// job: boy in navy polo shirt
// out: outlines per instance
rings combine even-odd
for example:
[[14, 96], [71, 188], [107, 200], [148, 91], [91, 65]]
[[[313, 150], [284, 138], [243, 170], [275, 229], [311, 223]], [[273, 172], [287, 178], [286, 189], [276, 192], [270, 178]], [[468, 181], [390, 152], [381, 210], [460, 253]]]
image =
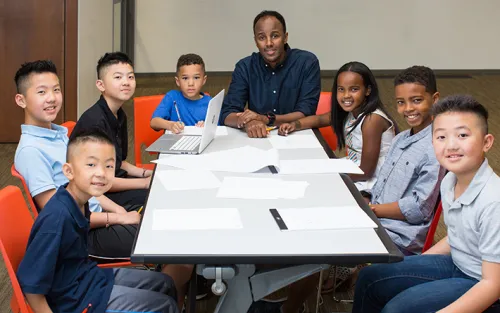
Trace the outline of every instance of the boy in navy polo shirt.
[[441, 192], [444, 220], [447, 226], [447, 236], [422, 255], [406, 257], [401, 263], [372, 265], [361, 270], [356, 286], [353, 313], [390, 312], [500, 312], [500, 232], [500, 179], [488, 164], [485, 154], [492, 146], [494, 139], [488, 132], [487, 120], [488, 114], [485, 108], [472, 97], [459, 95], [446, 98], [433, 107], [432, 137], [435, 154], [440, 164], [449, 171], [441, 183]]
[[33, 312], [83, 312], [86, 308], [87, 312], [103, 312], [107, 310], [118, 312], [178, 312], [175, 287], [171, 278], [164, 273], [127, 269], [101, 269], [88, 258], [88, 237], [90, 213], [88, 199], [100, 196], [110, 188], [114, 178], [115, 150], [112, 142], [105, 134], [97, 130], [92, 130], [75, 135], [68, 144], [67, 161], [63, 166], [63, 171], [70, 183], [60, 187], [54, 195], [47, 203], [36, 220], [32, 228], [25, 255], [18, 269], [17, 275], [22, 289]]
[[162, 130], [168, 130], [176, 134], [182, 132], [185, 126], [196, 126], [203, 127], [209, 102], [211, 97], [202, 93], [201, 88], [205, 85], [207, 77], [205, 73], [205, 65], [203, 60], [199, 55], [193, 54], [187, 54], [182, 56], [178, 59], [177, 66], [177, 70], [175, 78], [176, 83], [180, 90], [172, 90], [166, 94], [153, 114], [150, 124], [151, 128], [157, 131]]

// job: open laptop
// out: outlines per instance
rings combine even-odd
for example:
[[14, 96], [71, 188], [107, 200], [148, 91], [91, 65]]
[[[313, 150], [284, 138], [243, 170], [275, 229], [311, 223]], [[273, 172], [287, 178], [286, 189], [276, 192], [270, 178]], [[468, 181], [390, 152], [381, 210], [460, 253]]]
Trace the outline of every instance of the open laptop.
[[200, 154], [210, 143], [214, 139], [216, 132], [225, 91], [223, 90], [210, 100], [208, 107], [204, 125], [201, 135], [166, 134], [163, 135], [159, 138], [150, 146], [145, 150], [149, 152], [157, 152], [169, 154]]

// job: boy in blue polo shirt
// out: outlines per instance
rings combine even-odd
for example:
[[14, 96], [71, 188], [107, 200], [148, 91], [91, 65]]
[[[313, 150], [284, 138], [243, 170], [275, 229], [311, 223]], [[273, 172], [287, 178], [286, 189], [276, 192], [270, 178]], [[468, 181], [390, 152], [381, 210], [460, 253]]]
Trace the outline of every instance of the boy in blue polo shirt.
[[406, 257], [402, 263], [371, 265], [360, 272], [355, 291], [353, 313], [392, 312], [500, 312], [500, 232], [500, 177], [494, 173], [484, 155], [492, 146], [494, 139], [488, 132], [487, 118], [488, 114], [485, 108], [472, 97], [459, 95], [445, 98], [434, 107], [432, 112], [434, 116], [432, 135], [435, 154], [441, 165], [449, 171], [441, 183], [441, 194], [444, 217], [448, 235], [422, 255]]
[[[16, 169], [24, 178], [38, 211], [42, 210], [51, 197], [55, 194], [58, 188], [69, 181], [63, 173], [62, 168], [66, 160], [66, 154], [68, 142], [67, 129], [61, 125], [52, 124], [62, 106], [62, 94], [56, 68], [52, 61], [44, 60], [24, 63], [15, 74], [15, 81], [18, 92], [15, 97], [16, 103], [24, 109], [25, 117], [24, 123], [21, 127], [22, 134], [16, 151], [14, 161]], [[102, 195], [97, 199], [93, 197], [89, 200], [89, 208], [92, 213], [92, 228], [89, 233], [89, 253], [94, 256], [109, 258], [129, 258], [140, 216], [132, 207], [127, 207], [131, 212]]]
[[371, 208], [387, 231], [392, 240], [405, 255], [417, 254], [421, 252], [434, 212], [439, 193], [440, 182], [444, 176], [444, 171], [440, 166], [433, 152], [431, 128], [432, 118], [430, 111], [439, 98], [435, 76], [430, 68], [423, 66], [412, 66], [399, 73], [394, 79], [395, 93], [398, 113], [403, 117], [411, 128], [400, 133], [394, 138], [384, 163], [380, 169], [377, 180], [371, 191]]
[[168, 130], [176, 134], [182, 132], [185, 126], [194, 126], [203, 127], [209, 102], [211, 97], [202, 93], [201, 88], [205, 85], [207, 77], [205, 73], [205, 65], [203, 60], [199, 55], [193, 54], [187, 54], [182, 56], [178, 59], [177, 66], [177, 73], [175, 77], [176, 83], [180, 90], [172, 90], [166, 94], [153, 114], [150, 124], [151, 128], [157, 131], [162, 130]]
[[69, 183], [60, 187], [47, 203], [32, 227], [25, 255], [19, 266], [17, 274], [20, 284], [29, 304], [34, 312], [103, 312], [107, 310], [115, 312], [178, 312], [175, 287], [171, 278], [164, 273], [127, 269], [101, 269], [88, 258], [88, 236], [90, 215], [88, 199], [100, 196], [110, 188], [114, 178], [115, 150], [113, 143], [105, 134], [98, 130], [90, 130], [75, 135], [68, 144], [67, 161], [63, 166], [64, 175], [68, 178]]

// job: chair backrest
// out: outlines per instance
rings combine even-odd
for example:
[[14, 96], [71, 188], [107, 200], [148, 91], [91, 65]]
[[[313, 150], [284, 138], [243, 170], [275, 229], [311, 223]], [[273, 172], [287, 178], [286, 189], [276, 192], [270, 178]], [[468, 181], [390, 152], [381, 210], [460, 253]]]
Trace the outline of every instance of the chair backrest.
[[156, 95], [152, 96], [134, 97], [134, 150], [136, 167], [142, 167], [142, 162], [141, 157], [142, 153], [141, 149], [143, 145], [147, 147], [159, 138], [164, 133], [160, 131], [154, 131], [150, 126], [150, 120], [156, 108], [164, 97], [164, 95]]
[[26, 182], [24, 178], [16, 169], [14, 163], [11, 167], [11, 175], [17, 178], [21, 181], [23, 187], [33, 214], [33, 215], [35, 219], [38, 215], [38, 210], [30, 193]]
[[[316, 113], [317, 115], [329, 112], [331, 112], [331, 102], [332, 92], [321, 92]], [[337, 149], [337, 138], [331, 126], [326, 126], [328, 127], [323, 127], [319, 129], [323, 137], [331, 149], [334, 151]]]
[[442, 211], [442, 203], [440, 200], [439, 203], [435, 211], [434, 216], [431, 222], [426, 238], [422, 251], [423, 252], [427, 251], [433, 244], [435, 232], [439, 223], [440, 218]]
[[68, 137], [70, 136], [76, 124], [76, 122], [72, 121], [68, 121], [60, 125], [66, 127], [68, 130]]
[[26, 302], [17, 278], [16, 272], [25, 252], [31, 229], [33, 223], [33, 219], [27, 207], [21, 191], [18, 187], [12, 186], [8, 186], [0, 190], [0, 247], [7, 271], [11, 281], [14, 294], [11, 301], [11, 307], [13, 312], [18, 312], [27, 313], [32, 311]]

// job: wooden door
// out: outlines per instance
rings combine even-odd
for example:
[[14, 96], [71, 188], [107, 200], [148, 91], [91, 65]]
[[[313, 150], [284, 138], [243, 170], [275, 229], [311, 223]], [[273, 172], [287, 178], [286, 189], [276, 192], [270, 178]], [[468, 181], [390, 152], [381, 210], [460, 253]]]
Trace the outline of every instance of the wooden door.
[[14, 80], [15, 73], [22, 63], [40, 59], [50, 59], [56, 64], [62, 88], [64, 99], [63, 107], [54, 123], [60, 123], [64, 120], [76, 119], [77, 57], [77, 1], [73, 0], [0, 0], [0, 104], [0, 142], [18, 142], [20, 134], [20, 126], [24, 120], [24, 111], [15, 104], [14, 98], [16, 91]]

